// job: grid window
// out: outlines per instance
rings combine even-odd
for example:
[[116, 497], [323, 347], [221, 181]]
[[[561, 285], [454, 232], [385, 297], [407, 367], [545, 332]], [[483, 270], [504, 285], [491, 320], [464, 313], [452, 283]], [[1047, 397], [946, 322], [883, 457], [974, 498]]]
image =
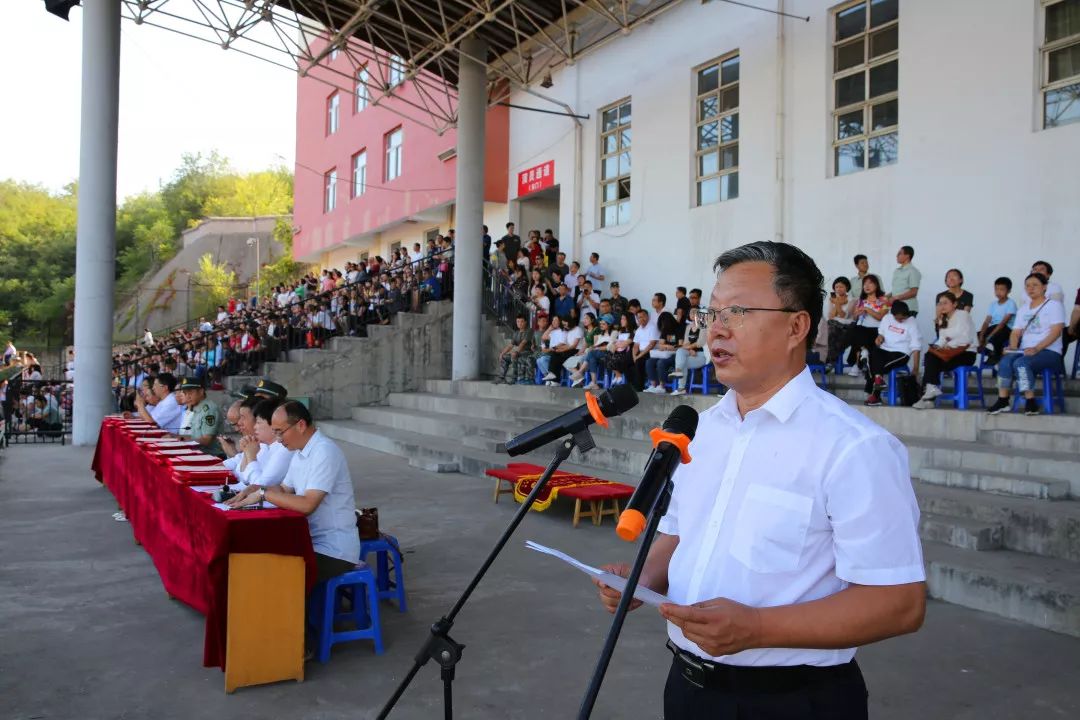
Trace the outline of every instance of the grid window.
[[385, 148], [385, 159], [386, 161], [385, 180], [390, 181], [395, 179], [401, 175], [402, 169], [402, 155], [403, 133], [402, 128], [398, 128], [386, 135]]
[[405, 62], [400, 56], [392, 55], [389, 63], [388, 86], [392, 88], [403, 83], [405, 78]]
[[335, 167], [324, 176], [324, 212], [328, 213], [333, 211], [336, 207], [337, 187], [337, 171]]
[[327, 135], [333, 135], [338, 131], [339, 125], [339, 95], [336, 91], [327, 99]]
[[600, 143], [600, 227], [613, 226], [629, 222], [631, 206], [631, 101], [627, 99], [601, 111]]
[[353, 171], [352, 194], [354, 198], [364, 195], [366, 188], [366, 178], [367, 160], [366, 150], [359, 152], [353, 156], [352, 167]]
[[839, 7], [833, 14], [833, 80], [834, 100], [832, 138], [834, 175], [840, 176], [866, 169], [895, 164], [898, 159], [899, 136], [898, 127], [898, 52], [899, 0], [868, 0]]
[[738, 197], [739, 131], [739, 96], [740, 58], [737, 53], [720, 59], [696, 71], [695, 181], [696, 185], [696, 205], [701, 206]]
[[1080, 121], [1080, 0], [1044, 0], [1044, 41], [1041, 48], [1042, 62], [1042, 86], [1043, 128], [1049, 128]]
[[367, 108], [370, 102], [370, 93], [369, 88], [370, 76], [366, 65], [359, 69], [356, 76], [355, 97], [355, 112], [360, 112]]

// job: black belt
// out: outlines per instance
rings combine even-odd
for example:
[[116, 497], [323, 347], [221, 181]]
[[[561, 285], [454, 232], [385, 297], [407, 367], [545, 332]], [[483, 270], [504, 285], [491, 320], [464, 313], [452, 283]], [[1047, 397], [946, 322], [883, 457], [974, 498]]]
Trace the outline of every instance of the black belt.
[[814, 666], [806, 665], [758, 667], [729, 665], [704, 659], [679, 648], [669, 639], [666, 647], [674, 653], [675, 662], [683, 678], [695, 687], [736, 691], [763, 692], [780, 692], [797, 690], [820, 682], [836, 680], [837, 676], [859, 671], [854, 659], [842, 665], [826, 666]]

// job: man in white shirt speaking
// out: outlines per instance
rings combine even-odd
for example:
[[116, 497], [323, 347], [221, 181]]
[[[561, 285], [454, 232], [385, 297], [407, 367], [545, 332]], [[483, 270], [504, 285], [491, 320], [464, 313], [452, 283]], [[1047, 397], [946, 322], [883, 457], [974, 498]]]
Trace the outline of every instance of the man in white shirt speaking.
[[274, 437], [289, 451], [294, 451], [290, 465], [281, 484], [262, 488], [246, 497], [242, 505], [252, 504], [266, 500], [279, 507], [300, 512], [307, 516], [317, 565], [317, 580], [323, 581], [354, 569], [359, 561], [360, 543], [356, 522], [354, 492], [346, 459], [335, 443], [317, 430], [309, 412], [302, 403], [291, 399], [276, 409], [272, 416], [271, 426]]
[[[857, 647], [919, 629], [925, 613], [925, 576], [918, 532], [919, 513], [910, 479], [906, 450], [896, 438], [838, 398], [816, 387], [804, 361], [823, 307], [822, 276], [814, 261], [793, 245], [759, 241], [727, 251], [716, 260], [718, 276], [708, 307], [692, 311], [692, 320], [705, 330], [717, 379], [731, 390], [703, 414], [690, 451], [693, 460], [676, 471], [673, 497], [641, 576], [641, 583], [673, 600], [659, 611], [668, 622], [669, 648], [675, 654], [664, 693], [664, 720], [747, 718], [861, 720], [867, 717], [867, 688], [854, 658]], [[601, 585], [600, 598], [612, 613], [620, 597], [614, 589]], [[621, 563], [606, 568], [625, 577], [630, 567]]]

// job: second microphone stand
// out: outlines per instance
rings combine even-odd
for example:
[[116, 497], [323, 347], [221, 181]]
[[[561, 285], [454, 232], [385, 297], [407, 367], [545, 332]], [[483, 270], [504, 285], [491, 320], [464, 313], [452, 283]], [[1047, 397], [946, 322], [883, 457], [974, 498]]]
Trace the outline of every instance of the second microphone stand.
[[385, 720], [419, 671], [429, 660], [433, 660], [440, 665], [444, 692], [444, 716], [446, 720], [451, 720], [453, 716], [453, 700], [452, 685], [455, 675], [455, 669], [465, 646], [453, 640], [449, 635], [456, 617], [512, 535], [529, 511], [540, 493], [561, 464], [567, 460], [576, 447], [583, 453], [595, 448], [595, 441], [587, 428], [583, 428], [559, 443], [553, 458], [494, 546], [481, 566], [449, 613], [438, 620], [430, 628], [430, 635], [415, 656], [413, 665], [377, 716], [378, 720]]
[[673, 490], [673, 481], [669, 478], [653, 504], [642, 542], [626, 582], [610, 628], [585, 696], [579, 709], [578, 720], [586, 720], [590, 717], [625, 620], [642, 572], [661, 520], [666, 513]]

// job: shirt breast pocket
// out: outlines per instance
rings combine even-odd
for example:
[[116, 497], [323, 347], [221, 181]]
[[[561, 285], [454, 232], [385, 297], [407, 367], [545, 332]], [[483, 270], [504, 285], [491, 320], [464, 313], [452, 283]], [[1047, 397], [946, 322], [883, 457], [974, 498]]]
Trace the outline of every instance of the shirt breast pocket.
[[773, 487], [757, 484], [749, 485], [737, 518], [732, 538], [730, 552], [739, 561], [753, 571], [761, 573], [777, 573], [793, 571], [798, 567], [811, 518], [813, 498]]

